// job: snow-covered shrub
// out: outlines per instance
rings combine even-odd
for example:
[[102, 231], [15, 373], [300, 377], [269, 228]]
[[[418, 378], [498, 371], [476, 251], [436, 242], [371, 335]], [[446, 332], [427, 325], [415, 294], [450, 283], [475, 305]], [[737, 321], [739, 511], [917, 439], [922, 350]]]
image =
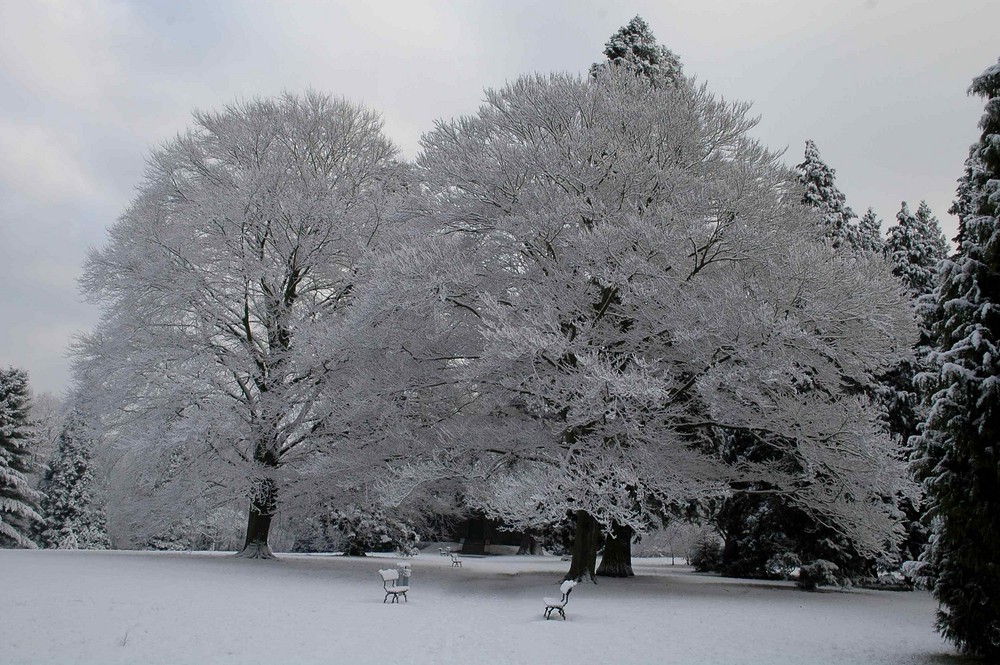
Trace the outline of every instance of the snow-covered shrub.
[[933, 568], [929, 563], [924, 561], [910, 560], [902, 563], [900, 567], [900, 573], [908, 585], [916, 589], [929, 589], [933, 588], [935, 578]]
[[689, 562], [698, 572], [718, 571], [722, 563], [722, 548], [718, 539], [714, 535], [707, 534], [696, 542], [693, 548]]
[[363, 509], [356, 506], [331, 511], [331, 523], [343, 535], [342, 548], [345, 555], [352, 556], [364, 556], [368, 551], [381, 552], [389, 552], [393, 551], [409, 555], [416, 554], [420, 537], [409, 524], [388, 515], [382, 509]]
[[794, 579], [801, 566], [800, 558], [794, 552], [782, 552], [772, 557], [767, 564], [767, 572], [773, 577], [786, 580]]
[[842, 581], [839, 567], [835, 564], [829, 561], [822, 559], [817, 559], [813, 563], [806, 565], [800, 567], [797, 582], [798, 587], [804, 590], [811, 591], [815, 590], [819, 586], [836, 586], [841, 585]]

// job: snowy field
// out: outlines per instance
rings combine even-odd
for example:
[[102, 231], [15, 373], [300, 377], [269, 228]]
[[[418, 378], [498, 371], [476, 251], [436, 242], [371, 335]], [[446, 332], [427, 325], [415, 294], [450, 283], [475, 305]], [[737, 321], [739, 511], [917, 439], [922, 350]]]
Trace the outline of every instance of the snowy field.
[[179, 553], [0, 550], [0, 663], [262, 663], [286, 665], [300, 663], [413, 663], [622, 664], [626, 663], [727, 664], [942, 664], [962, 662], [933, 630], [934, 601], [928, 594], [864, 591], [804, 593], [785, 583], [752, 582], [702, 575], [663, 560], [637, 559], [636, 578], [578, 585], [567, 608], [568, 621], [542, 619], [542, 597], [554, 595], [568, 564], [554, 557], [513, 557], [465, 558], [463, 568], [454, 568], [434, 551], [410, 559], [414, 572], [408, 604], [384, 604], [378, 570], [401, 562], [395, 557], [348, 558], [319, 555], [284, 555], [277, 561], [248, 561], [211, 553]]

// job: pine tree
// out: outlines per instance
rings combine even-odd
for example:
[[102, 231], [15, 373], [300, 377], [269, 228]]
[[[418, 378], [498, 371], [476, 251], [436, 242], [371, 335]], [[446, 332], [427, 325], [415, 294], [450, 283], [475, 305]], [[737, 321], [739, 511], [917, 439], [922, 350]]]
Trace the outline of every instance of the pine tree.
[[34, 432], [29, 416], [29, 394], [27, 373], [21, 369], [11, 368], [6, 370], [0, 369], [0, 547], [36, 548], [36, 544], [30, 536], [32, 524], [41, 519], [37, 511], [38, 493], [29, 486], [26, 475], [32, 472], [34, 465], [31, 449]]
[[918, 468], [923, 472], [933, 524], [930, 559], [938, 574], [935, 594], [940, 604], [937, 625], [942, 634], [964, 652], [994, 659], [1000, 657], [1000, 567], [996, 565], [1000, 536], [1000, 321], [1000, 120], [1000, 61], [974, 80], [969, 92], [986, 98], [986, 109], [979, 126], [983, 131], [980, 141], [971, 147], [952, 212], [960, 216], [957, 255], [941, 264], [941, 282], [935, 292], [934, 330], [937, 350], [932, 356], [935, 368], [924, 377], [930, 408], [919, 444]]
[[881, 221], [876, 215], [873, 209], [869, 207], [865, 214], [861, 218], [855, 231], [850, 239], [852, 245], [859, 251], [876, 252], [883, 252], [885, 244], [881, 235]]
[[802, 202], [817, 209], [821, 215], [823, 233], [833, 247], [851, 246], [851, 238], [857, 232], [851, 221], [857, 216], [846, 204], [846, 197], [835, 185], [835, 171], [823, 161], [814, 142], [807, 139], [805, 150], [804, 161], [796, 166], [800, 183], [806, 188]]
[[604, 52], [609, 62], [595, 63], [591, 68], [591, 74], [595, 75], [603, 67], [610, 65], [625, 66], [654, 82], [674, 85], [682, 79], [682, 65], [678, 56], [658, 43], [649, 26], [638, 14], [629, 23], [618, 30], [606, 43]]
[[947, 256], [947, 242], [936, 219], [925, 202], [921, 202], [915, 215], [911, 213], [905, 200], [897, 214], [897, 225], [889, 229], [885, 251], [893, 267], [893, 272], [898, 276], [915, 299], [930, 293], [936, 284], [938, 263]]
[[[919, 433], [918, 426], [925, 416], [914, 381], [917, 374], [925, 368], [922, 364], [931, 349], [931, 334], [928, 321], [924, 320], [928, 299], [936, 286], [938, 265], [947, 255], [947, 243], [939, 225], [926, 203], [922, 201], [916, 214], [910, 212], [908, 205], [904, 200], [897, 215], [897, 225], [889, 229], [884, 250], [895, 275], [899, 277], [917, 306], [920, 314], [920, 336], [914, 350], [914, 358], [901, 363], [888, 372], [883, 379], [880, 396], [888, 417], [889, 430], [898, 442], [905, 458], [913, 455], [909, 440]], [[916, 497], [900, 497], [899, 506], [905, 518], [907, 536], [902, 545], [901, 555], [904, 560], [916, 560], [926, 545], [928, 536], [924, 512]]]
[[41, 501], [41, 506], [44, 522], [40, 535], [40, 544], [46, 547], [64, 549], [106, 549], [109, 544], [104, 516], [93, 497], [93, 473], [91, 469], [91, 446], [83, 424], [78, 415], [71, 413], [58, 439], [57, 450], [51, 461], [40, 488], [44, 495]]

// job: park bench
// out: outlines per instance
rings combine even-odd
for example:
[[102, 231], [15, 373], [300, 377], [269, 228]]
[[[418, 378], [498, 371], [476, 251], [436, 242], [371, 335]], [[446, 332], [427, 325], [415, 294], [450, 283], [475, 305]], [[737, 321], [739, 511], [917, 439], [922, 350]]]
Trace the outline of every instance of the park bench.
[[438, 551], [439, 549], [439, 555], [441, 556], [445, 556], [451, 554], [451, 549], [450, 547], [444, 548], [440, 548], [439, 546]]
[[462, 567], [462, 561], [458, 554], [449, 552], [450, 558], [451, 556], [452, 567]]
[[560, 586], [560, 590], [562, 594], [560, 599], [548, 597], [542, 598], [546, 606], [544, 615], [547, 620], [551, 617], [552, 612], [556, 611], [565, 621], [566, 617], [564, 609], [568, 602], [569, 596], [577, 582], [572, 580], [566, 580]]
[[404, 598], [404, 601], [408, 602], [406, 594], [410, 586], [398, 586], [394, 583], [399, 579], [399, 574], [398, 570], [390, 569], [378, 570], [383, 581], [383, 585], [385, 592], [384, 604], [392, 596], [392, 603], [398, 603], [398, 599], [400, 595]]

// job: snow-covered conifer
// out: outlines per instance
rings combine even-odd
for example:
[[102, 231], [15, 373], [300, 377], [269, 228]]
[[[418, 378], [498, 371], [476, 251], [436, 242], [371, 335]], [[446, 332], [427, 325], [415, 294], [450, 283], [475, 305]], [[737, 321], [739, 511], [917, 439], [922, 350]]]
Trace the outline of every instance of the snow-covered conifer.
[[[880, 401], [884, 404], [889, 429], [907, 457], [911, 456], [910, 438], [918, 434], [918, 426], [926, 414], [913, 379], [923, 368], [922, 364], [930, 351], [931, 335], [926, 317], [929, 307], [929, 296], [936, 284], [938, 264], [947, 256], [947, 244], [939, 225], [926, 203], [922, 201], [916, 214], [911, 213], [905, 200], [897, 214], [897, 224], [889, 229], [884, 250], [896, 276], [900, 279], [917, 306], [920, 337], [915, 347], [914, 358], [905, 360], [886, 374], [879, 390]], [[907, 538], [903, 541], [900, 556], [904, 560], [916, 560], [927, 541], [927, 530], [918, 497], [900, 497], [899, 502], [906, 526]]]
[[850, 240], [855, 231], [851, 221], [857, 216], [846, 204], [846, 197], [837, 187], [835, 181], [835, 170], [827, 165], [822, 159], [815, 143], [811, 140], [806, 140], [804, 161], [796, 166], [800, 182], [805, 188], [802, 202], [816, 209], [820, 214], [822, 232], [832, 247], [851, 246]]
[[1000, 320], [1000, 96], [1000, 61], [973, 80], [970, 93], [986, 98], [986, 110], [980, 122], [981, 140], [972, 146], [952, 211], [960, 217], [956, 254], [941, 263], [941, 282], [935, 291], [934, 332], [935, 338], [934, 369], [922, 378], [931, 405], [917, 449], [917, 465], [924, 477], [933, 527], [929, 557], [938, 575], [934, 593], [939, 601], [938, 629], [963, 651], [995, 659], [1000, 656], [1000, 568], [996, 565], [1000, 536]]
[[43, 494], [41, 501], [41, 510], [44, 520], [39, 539], [41, 545], [51, 548], [68, 549], [107, 549], [109, 543], [104, 515], [94, 496], [94, 475], [92, 469], [92, 446], [84, 424], [78, 414], [70, 413], [59, 436], [55, 454], [49, 462], [40, 490]]
[[938, 263], [947, 256], [947, 242], [936, 219], [925, 202], [921, 201], [916, 214], [911, 213], [905, 200], [897, 214], [897, 225], [889, 229], [885, 245], [885, 252], [893, 267], [893, 271], [903, 282], [915, 299], [930, 293], [936, 284]]
[[618, 30], [605, 45], [604, 53], [608, 62], [596, 63], [591, 67], [592, 76], [601, 68], [609, 66], [623, 66], [657, 83], [676, 84], [682, 77], [682, 65], [678, 56], [664, 46], [658, 43], [649, 26], [640, 16], [635, 16], [629, 23]]
[[852, 246], [861, 251], [880, 252], [884, 251], [884, 243], [881, 233], [881, 221], [877, 216], [873, 209], [869, 207], [865, 214], [862, 216], [851, 239]]
[[26, 477], [34, 468], [32, 446], [35, 434], [29, 415], [30, 411], [28, 376], [24, 370], [14, 368], [0, 369], [0, 547], [36, 548], [36, 544], [31, 537], [32, 526], [42, 518], [37, 511], [38, 493], [31, 488]]

